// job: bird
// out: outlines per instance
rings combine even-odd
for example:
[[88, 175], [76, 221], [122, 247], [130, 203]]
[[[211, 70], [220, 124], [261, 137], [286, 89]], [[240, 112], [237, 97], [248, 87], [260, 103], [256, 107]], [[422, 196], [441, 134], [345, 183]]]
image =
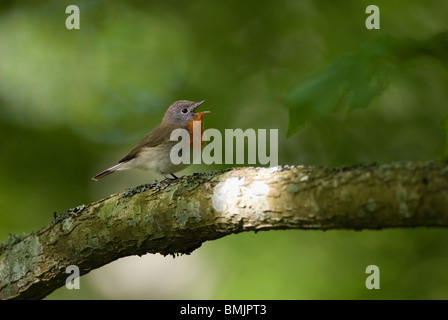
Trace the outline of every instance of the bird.
[[[195, 102], [184, 100], [180, 100], [171, 104], [165, 113], [161, 123], [156, 127], [147, 135], [124, 157], [116, 164], [95, 175], [92, 180], [97, 181], [119, 170], [136, 169], [151, 170], [156, 171], [163, 175], [166, 181], [174, 181], [180, 178], [173, 174], [182, 170], [190, 165], [183, 163], [177, 164], [173, 164], [170, 157], [171, 148], [179, 142], [170, 140], [171, 132], [176, 129], [180, 128], [188, 130], [190, 135], [190, 145], [193, 146], [193, 121], [201, 121], [201, 138], [203, 131], [203, 115], [211, 112], [205, 111], [197, 113], [195, 111], [205, 100]], [[205, 141], [201, 141], [201, 148], [205, 146]], [[169, 173], [173, 178], [168, 177]]]

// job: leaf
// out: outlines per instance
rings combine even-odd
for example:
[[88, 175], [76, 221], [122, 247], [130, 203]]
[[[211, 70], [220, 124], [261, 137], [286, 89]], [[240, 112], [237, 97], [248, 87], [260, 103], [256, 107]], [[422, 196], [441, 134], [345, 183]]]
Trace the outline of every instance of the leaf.
[[307, 120], [320, 117], [330, 112], [341, 110], [348, 111], [366, 107], [373, 99], [384, 91], [388, 84], [387, 71], [394, 65], [390, 62], [389, 52], [393, 47], [388, 38], [363, 44], [353, 53], [344, 55], [322, 70], [303, 81], [291, 90], [287, 97], [287, 102], [290, 118], [287, 136], [291, 135], [303, 126]]

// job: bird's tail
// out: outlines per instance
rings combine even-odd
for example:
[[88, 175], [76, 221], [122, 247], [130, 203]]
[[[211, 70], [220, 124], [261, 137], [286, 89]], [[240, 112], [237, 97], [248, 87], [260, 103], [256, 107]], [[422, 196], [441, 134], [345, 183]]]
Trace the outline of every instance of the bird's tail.
[[102, 178], [107, 176], [111, 174], [120, 168], [124, 163], [121, 162], [99, 173], [92, 178], [92, 180], [97, 181]]

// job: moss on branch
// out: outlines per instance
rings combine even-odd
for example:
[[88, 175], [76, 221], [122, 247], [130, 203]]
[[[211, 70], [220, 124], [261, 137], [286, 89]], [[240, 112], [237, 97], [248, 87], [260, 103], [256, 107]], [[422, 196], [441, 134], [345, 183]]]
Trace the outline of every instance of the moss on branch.
[[283, 166], [272, 168], [237, 168], [220, 172], [197, 174], [182, 178], [174, 183], [155, 182], [137, 187], [88, 205], [82, 205], [57, 216], [49, 226], [26, 236], [13, 236], [0, 246], [0, 299], [38, 299], [44, 297], [65, 283], [67, 265], [77, 265], [82, 274], [125, 256], [150, 253], [173, 254], [189, 254], [204, 242], [238, 232], [283, 229], [377, 229], [395, 227], [435, 226], [448, 227], [448, 164], [434, 162], [412, 163], [408, 162], [378, 165], [372, 164], [348, 167], [332, 168], [304, 166]]

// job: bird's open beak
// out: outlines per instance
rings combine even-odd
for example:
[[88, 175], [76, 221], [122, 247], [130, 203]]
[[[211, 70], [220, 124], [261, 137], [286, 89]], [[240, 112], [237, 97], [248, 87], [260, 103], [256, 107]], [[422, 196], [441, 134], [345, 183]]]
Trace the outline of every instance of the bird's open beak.
[[[207, 100], [203, 100], [201, 101], [196, 103], [193, 108], [193, 111], [197, 109], [202, 103], [206, 101]], [[209, 111], [205, 111], [197, 113], [198, 114], [203, 114], [212, 113]]]

